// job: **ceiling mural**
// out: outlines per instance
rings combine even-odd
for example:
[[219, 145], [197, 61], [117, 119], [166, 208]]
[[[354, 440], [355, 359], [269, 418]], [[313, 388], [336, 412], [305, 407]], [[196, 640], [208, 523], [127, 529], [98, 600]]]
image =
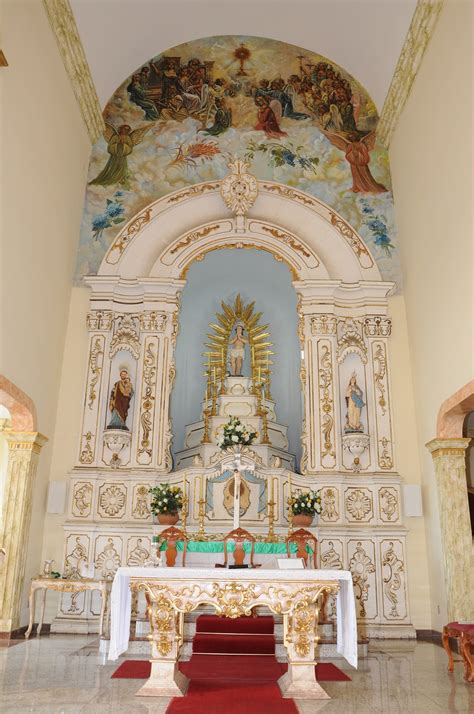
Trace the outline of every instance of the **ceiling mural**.
[[148, 61], [120, 86], [103, 111], [107, 130], [92, 149], [76, 273], [78, 284], [84, 275], [96, 273], [104, 254], [123, 224], [151, 202], [186, 185], [223, 178], [228, 172], [228, 160], [237, 156], [250, 161], [250, 170], [259, 180], [272, 180], [306, 191], [338, 211], [365, 239], [377, 261], [383, 278], [401, 283], [399, 259], [396, 244], [388, 153], [378, 142], [376, 134], [378, 116], [371, 98], [359, 83], [334, 63], [312, 52], [277, 41], [253, 37], [220, 36], [201, 39], [178, 46]]

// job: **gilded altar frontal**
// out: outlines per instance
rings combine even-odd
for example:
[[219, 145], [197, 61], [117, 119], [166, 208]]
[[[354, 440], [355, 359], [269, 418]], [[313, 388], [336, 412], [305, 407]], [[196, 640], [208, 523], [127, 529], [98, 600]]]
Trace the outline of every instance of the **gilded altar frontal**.
[[0, 55], [1, 105], [0, 538], [0, 710], [6, 712], [129, 711], [309, 714], [327, 703], [330, 712], [392, 712], [441, 714], [474, 710], [474, 410], [472, 270], [472, 3], [462, 0], [352, 0], [348, 2], [293, 0], [3, 0]]

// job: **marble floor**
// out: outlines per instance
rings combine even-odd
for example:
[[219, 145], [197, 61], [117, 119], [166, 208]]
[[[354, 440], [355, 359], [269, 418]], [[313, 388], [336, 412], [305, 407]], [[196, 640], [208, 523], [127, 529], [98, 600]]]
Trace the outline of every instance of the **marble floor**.
[[[99, 651], [97, 638], [88, 636], [54, 635], [47, 637], [14, 643], [9, 647], [0, 647], [0, 710], [2, 714], [34, 712], [53, 714], [70, 714], [78, 712], [119, 714], [123, 712], [163, 714], [169, 700], [135, 698], [134, 694], [141, 685], [137, 680], [111, 679], [111, 675], [119, 663], [109, 663]], [[462, 678], [462, 664], [457, 656], [454, 676], [446, 673], [446, 656], [443, 649], [433, 644], [423, 642], [381, 641], [370, 645], [368, 657], [360, 662], [359, 670], [355, 671], [341, 659], [334, 662], [352, 676], [352, 682], [323, 683], [332, 699], [321, 703], [307, 701], [298, 703], [301, 714], [314, 714], [322, 711], [326, 714], [373, 714], [381, 712], [385, 714], [466, 714], [474, 711], [474, 686], [465, 684]], [[241, 714], [259, 714], [246, 710]], [[141, 657], [133, 653], [133, 659]]]

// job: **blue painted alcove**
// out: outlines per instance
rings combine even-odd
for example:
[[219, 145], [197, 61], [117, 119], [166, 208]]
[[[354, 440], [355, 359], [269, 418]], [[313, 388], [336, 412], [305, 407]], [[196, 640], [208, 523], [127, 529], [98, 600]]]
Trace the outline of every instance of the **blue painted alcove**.
[[[215, 313], [221, 310], [221, 301], [233, 302], [239, 292], [245, 303], [255, 301], [255, 310], [263, 312], [262, 322], [269, 325], [275, 354], [273, 358], [272, 395], [275, 400], [278, 421], [288, 426], [289, 451], [295, 455], [298, 464], [301, 450], [300, 442], [302, 415], [302, 400], [299, 376], [300, 362], [300, 349], [297, 334], [297, 297], [291, 282], [291, 275], [285, 264], [276, 261], [272, 255], [255, 250], [224, 250], [210, 252], [203, 261], [193, 263], [188, 272], [187, 283], [183, 291], [180, 315], [180, 328], [176, 346], [176, 379], [171, 398], [171, 413], [173, 428], [173, 455], [183, 448], [185, 425], [201, 419], [201, 404], [205, 391], [204, 363], [205, 359], [203, 355], [209, 323], [215, 321]], [[244, 365], [244, 374], [248, 374], [248, 366]]]

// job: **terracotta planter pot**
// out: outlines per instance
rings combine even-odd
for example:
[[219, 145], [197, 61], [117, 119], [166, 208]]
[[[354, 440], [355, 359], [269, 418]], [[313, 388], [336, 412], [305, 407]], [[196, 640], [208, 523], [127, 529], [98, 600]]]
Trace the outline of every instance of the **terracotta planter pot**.
[[293, 517], [293, 526], [304, 527], [308, 527], [312, 524], [314, 515], [304, 514], [295, 514]]
[[179, 516], [177, 512], [175, 513], [160, 513], [156, 516], [159, 524], [164, 525], [174, 525], [179, 521]]

